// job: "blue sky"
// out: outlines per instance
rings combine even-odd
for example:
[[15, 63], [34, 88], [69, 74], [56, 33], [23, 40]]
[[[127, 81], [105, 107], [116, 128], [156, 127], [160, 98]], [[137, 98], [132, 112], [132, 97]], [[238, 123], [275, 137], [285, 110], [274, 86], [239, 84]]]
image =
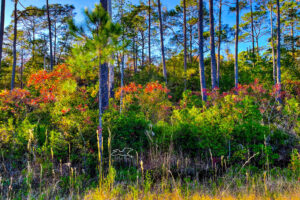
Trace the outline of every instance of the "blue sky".
[[[80, 21], [82, 18], [82, 13], [85, 7], [92, 8], [93, 8], [96, 3], [99, 3], [99, 0], [49, 0], [50, 5], [51, 4], [57, 3], [64, 4], [73, 4], [75, 7], [77, 15], [76, 20]], [[6, 0], [6, 17], [5, 24], [7, 25], [9, 24], [11, 20], [11, 16], [14, 8], [14, 3], [10, 0]], [[25, 6], [25, 7], [31, 5], [39, 7], [41, 7], [46, 4], [46, 0], [20, 0], [21, 4]], [[176, 6], [180, 1], [181, 0], [162, 0], [163, 4], [163, 6], [165, 6], [168, 8], [172, 8]], [[137, 4], [140, 0], [126, 0]], [[23, 8], [19, 5], [18, 4], [18, 9], [22, 9]]]
[[[83, 17], [82, 13], [85, 7], [92, 8], [94, 7], [95, 3], [99, 3], [99, 0], [49, 0], [50, 4], [54, 3], [67, 4], [72, 4], [74, 5], [76, 10], [74, 11], [77, 13], [76, 17], [76, 21], [78, 22], [82, 21]], [[222, 19], [223, 23], [226, 23], [232, 26], [235, 24], [235, 14], [233, 13], [229, 13], [228, 10], [228, 6], [223, 6], [224, 10], [223, 11], [223, 15]], [[10, 0], [6, 0], [6, 17], [5, 22], [7, 26], [10, 23], [13, 10], [14, 6], [12, 1]], [[46, 0], [20, 0], [21, 4], [25, 6], [25, 7], [31, 5], [39, 7], [41, 7], [45, 4]], [[168, 7], [166, 8], [171, 9], [173, 8], [180, 3], [180, 0], [161, 0], [163, 6]], [[246, 50], [250, 45], [250, 43], [240, 43], [240, 51]], [[140, 1], [138, 0], [128, 0], [126, 1], [131, 2], [136, 4]], [[233, 46], [235, 45], [228, 45], [232, 53], [233, 51]], [[22, 8], [19, 4], [18, 9], [22, 9]], [[217, 10], [218, 5], [215, 5], [215, 6]], [[265, 38], [263, 39], [261, 40], [265, 40]]]

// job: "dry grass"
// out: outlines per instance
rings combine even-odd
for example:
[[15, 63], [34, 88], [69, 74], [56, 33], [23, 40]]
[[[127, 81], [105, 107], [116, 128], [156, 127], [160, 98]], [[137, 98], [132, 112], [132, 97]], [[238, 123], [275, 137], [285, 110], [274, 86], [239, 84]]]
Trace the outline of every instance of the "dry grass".
[[203, 194], [200, 192], [196, 192], [189, 195], [184, 195], [179, 191], [170, 192], [156, 193], [155, 191], [146, 194], [141, 191], [129, 191], [128, 193], [122, 194], [116, 192], [108, 192], [103, 190], [97, 189], [91, 192], [85, 196], [84, 200], [112, 200], [116, 199], [133, 200], [139, 199], [140, 200], [188, 200], [186, 199], [195, 200], [237, 200], [235, 199], [242, 200], [299, 200], [300, 196], [300, 187], [298, 190], [286, 192], [286, 193], [271, 194], [265, 195], [252, 193], [248, 194], [241, 194], [233, 195], [229, 194], [219, 195], [211, 195]]

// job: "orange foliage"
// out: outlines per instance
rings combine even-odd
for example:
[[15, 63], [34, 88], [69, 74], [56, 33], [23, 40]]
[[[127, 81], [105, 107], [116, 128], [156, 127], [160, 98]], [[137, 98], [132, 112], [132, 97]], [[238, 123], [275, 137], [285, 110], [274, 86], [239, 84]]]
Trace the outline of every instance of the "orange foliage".
[[69, 68], [64, 64], [56, 67], [54, 71], [50, 72], [49, 72], [42, 70], [35, 73], [30, 76], [28, 82], [28, 87], [32, 86], [33, 88], [39, 92], [39, 96], [34, 100], [38, 103], [45, 103], [54, 102], [56, 99], [55, 95], [57, 91], [60, 88], [57, 88], [59, 84], [60, 83], [65, 80], [69, 79], [73, 77], [71, 72]]

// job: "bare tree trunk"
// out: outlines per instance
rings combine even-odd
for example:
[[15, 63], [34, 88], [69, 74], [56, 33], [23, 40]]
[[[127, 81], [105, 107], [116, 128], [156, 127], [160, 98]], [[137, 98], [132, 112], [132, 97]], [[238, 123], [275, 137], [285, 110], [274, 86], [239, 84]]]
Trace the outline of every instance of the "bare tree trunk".
[[[109, 71], [107, 62], [103, 62], [105, 63], [101, 64], [101, 71], [100, 69], [101, 74], [100, 78], [101, 82], [101, 87], [102, 107], [102, 112], [108, 108], [109, 102], [109, 98], [108, 81], [108, 71]], [[109, 4], [108, 4], [110, 0], [100, 0], [100, 2], [102, 6], [105, 10], [107, 12], [109, 12]]]
[[209, 0], [209, 12], [210, 30], [210, 42], [211, 60], [211, 79], [212, 89], [215, 89], [217, 87], [216, 80], [216, 64], [215, 47], [214, 29], [214, 22], [213, 5], [213, 0]]
[[133, 42], [132, 53], [134, 68], [134, 72], [136, 75], [137, 71], [137, 67], [136, 62], [137, 64], [136, 59], [136, 43], [135, 36], [133, 36]]
[[[109, 70], [108, 68], [109, 73], [108, 82], [108, 98], [114, 98], [114, 65], [109, 63], [108, 66]], [[107, 11], [110, 17], [111, 19], [112, 17], [112, 12], [111, 1], [109, 0], [107, 3]], [[111, 56], [113, 60], [113, 55], [111, 55]]]
[[149, 17], [148, 32], [149, 32], [148, 39], [148, 47], [149, 61], [149, 65], [151, 65], [151, 0], [148, 0], [149, 6], [148, 4], [149, 8], [149, 14], [148, 19]]
[[108, 87], [109, 94], [109, 98], [114, 98], [114, 66], [113, 64], [109, 64], [109, 78], [108, 76], [109, 80]]
[[251, 29], [252, 45], [252, 57], [253, 61], [252, 61], [253, 63], [253, 67], [255, 64], [254, 57], [255, 53], [255, 49], [254, 42], [255, 44], [254, 37], [254, 26], [253, 15], [253, 11], [252, 0], [250, 0], [250, 13], [251, 17], [250, 15], [251, 19]]
[[55, 66], [56, 64], [56, 58], [57, 44], [57, 26], [55, 21], [54, 30], [54, 46], [53, 51], [54, 49], [53, 58], [53, 62]]
[[235, 85], [236, 89], [238, 86], [238, 82], [239, 84], [238, 79], [238, 50], [239, 34], [239, 0], [236, 0], [236, 27], [235, 44], [235, 61], [234, 70], [235, 74], [234, 75]]
[[165, 59], [164, 43], [163, 30], [163, 25], [162, 18], [161, 9], [161, 5], [160, 0], [158, 0], [158, 6], [159, 18], [160, 32], [161, 48], [162, 56], [163, 72], [164, 77], [165, 81], [166, 85], [167, 83], [167, 73]]
[[186, 21], [186, 0], [183, 0], [183, 9], [184, 21], [183, 25], [184, 24], [183, 28], [184, 34], [184, 90], [188, 89], [187, 88], [187, 76], [186, 78], [187, 74], [187, 38]]
[[49, 5], [49, 0], [46, 0], [47, 17], [48, 23], [49, 35], [50, 51], [50, 69], [52, 72], [53, 68], [53, 60], [52, 45], [52, 37], [51, 22], [50, 16]]
[[[102, 115], [105, 109], [107, 109], [109, 102], [108, 96], [109, 98], [108, 91], [108, 64], [106, 63], [101, 64], [101, 52], [99, 49], [99, 119], [98, 136], [100, 151], [100, 159], [101, 157], [100, 164], [100, 179], [102, 176], [102, 132], [103, 128], [102, 123]], [[100, 3], [102, 6], [106, 11], [107, 12], [109, 12], [108, 0], [100, 0]]]
[[199, 52], [199, 69], [200, 79], [200, 83], [202, 99], [204, 101], [208, 100], [207, 99], [206, 90], [206, 86], [204, 66], [204, 61], [203, 48], [204, 44], [203, 31], [203, 0], [199, 0], [199, 4], [198, 19], [198, 26]]
[[[122, 112], [123, 104], [123, 95], [124, 79], [124, 47], [122, 52], [120, 73], [121, 75], [120, 79], [121, 77], [120, 83], [121, 81], [120, 87], [121, 85], [120, 103], [120, 113]], [[124, 25], [123, 20], [123, 7], [124, 1], [122, 0], [121, 3], [122, 3], [121, 6], [121, 24]], [[122, 30], [122, 45], [124, 44], [125, 32], [124, 27]], [[150, 3], [150, 0], [149, 1]]]
[[2, 55], [3, 49], [3, 37], [4, 33], [5, 21], [5, 0], [2, 0], [1, 3], [1, 18], [0, 22], [1, 20], [0, 35], [0, 73], [1, 71]]
[[189, 62], [192, 63], [193, 62], [192, 55], [193, 48], [192, 43], [193, 38], [192, 29], [192, 27], [194, 26], [190, 25], [190, 33], [189, 37], [190, 35], [189, 41], [190, 39], [190, 43], [189, 47], [190, 45], [189, 54]]
[[221, 19], [222, 21], [222, 0], [220, 0], [219, 3], [219, 25], [218, 29], [219, 33], [218, 38], [218, 51], [217, 68], [217, 87], [219, 87], [220, 73], [220, 64], [221, 54], [220, 56], [221, 52], [221, 43], [222, 23]]
[[13, 48], [13, 66], [12, 73], [11, 86], [11, 90], [13, 90], [15, 86], [15, 76], [16, 70], [17, 54], [16, 50], [17, 34], [17, 8], [18, 0], [15, 0], [14, 3], [14, 31]]
[[271, 42], [272, 52], [272, 56], [273, 72], [273, 76], [274, 84], [276, 84], [276, 68], [275, 53], [274, 43], [273, 34], [274, 34], [273, 31], [273, 5], [270, 5], [270, 16], [271, 32]]
[[142, 45], [142, 64], [141, 62], [142, 67], [144, 67], [145, 57], [144, 59], [145, 55], [144, 53], [145, 45], [145, 40], [144, 31], [141, 31]]
[[22, 44], [21, 49], [22, 47], [21, 56], [21, 61], [20, 76], [20, 88], [23, 89], [23, 76], [24, 62], [24, 50], [23, 45], [24, 45], [22, 41]]
[[276, 90], [277, 88], [277, 98], [280, 102], [281, 100], [280, 96], [281, 88], [281, 65], [280, 58], [281, 60], [280, 47], [281, 49], [280, 42], [281, 38], [280, 29], [280, 4], [279, 0], [277, 0], [277, 85]]
[[103, 107], [103, 87], [105, 83], [103, 82], [103, 78], [106, 78], [104, 77], [103, 76], [103, 64], [101, 64], [101, 52], [99, 49], [99, 75], [98, 73], [99, 79], [99, 99], [98, 98], [99, 105], [98, 103], [99, 111], [99, 124], [97, 132], [98, 134], [98, 143], [99, 141], [98, 147], [100, 150], [100, 160], [99, 175], [99, 179], [103, 178], [102, 177], [102, 141], [103, 143], [102, 136], [103, 126], [102, 119], [102, 115], [104, 110]]

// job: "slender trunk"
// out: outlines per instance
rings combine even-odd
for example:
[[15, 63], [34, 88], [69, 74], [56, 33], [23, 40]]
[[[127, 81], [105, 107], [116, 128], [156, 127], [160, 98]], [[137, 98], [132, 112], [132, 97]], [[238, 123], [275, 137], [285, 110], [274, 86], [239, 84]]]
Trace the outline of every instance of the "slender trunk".
[[21, 49], [22, 47], [21, 56], [21, 61], [20, 76], [20, 88], [23, 89], [23, 76], [24, 62], [24, 50], [23, 45], [24, 45], [22, 41], [22, 45]]
[[136, 73], [137, 72], [138, 64], [138, 47], [137, 42], [136, 40], [135, 49], [135, 60], [136, 64], [135, 62], [136, 69]]
[[49, 35], [50, 51], [50, 69], [52, 72], [53, 68], [53, 60], [52, 45], [52, 37], [51, 22], [50, 16], [49, 5], [49, 0], [46, 0], [47, 16], [48, 23]]
[[[109, 73], [108, 82], [108, 98], [114, 98], [114, 65], [109, 63], [108, 66], [109, 70], [108, 68]], [[112, 12], [111, 1], [108, 1], [107, 4], [107, 11], [111, 20], [112, 17]], [[114, 55], [112, 53], [111, 57], [113, 61], [113, 59]]]
[[135, 51], [136, 47], [136, 43], [135, 36], [133, 36], [133, 44], [132, 55], [133, 59], [134, 71], [135, 75], [137, 72], [136, 57], [136, 49]]
[[149, 17], [148, 28], [148, 33], [149, 31], [148, 35], [149, 33], [148, 38], [148, 47], [149, 61], [149, 65], [151, 65], [151, 0], [148, 1], [149, 5], [148, 4], [149, 8], [149, 14], [148, 19]]
[[[124, 48], [122, 49], [121, 66], [120, 70], [121, 78], [120, 76], [121, 80], [120, 79], [121, 84], [119, 85], [121, 85], [120, 102], [120, 113], [122, 112], [123, 104], [123, 95], [124, 79]], [[121, 3], [122, 3], [121, 8], [121, 20], [122, 28], [123, 26], [124, 27], [123, 18], [123, 5], [124, 1], [122, 0]], [[124, 28], [122, 30], [122, 47], [124, 43], [125, 34], [125, 32]], [[150, 3], [150, 0], [149, 1]]]
[[1, 3], [1, 18], [0, 22], [1, 20], [0, 29], [0, 73], [1, 71], [2, 55], [3, 49], [3, 40], [5, 20], [5, 0], [2, 0]]
[[280, 5], [279, 0], [277, 0], [277, 88], [277, 98], [280, 102], [280, 95], [279, 97], [281, 90], [281, 66], [280, 57], [281, 59], [280, 48], [281, 47], [280, 44], [281, 37], [280, 30]]
[[[122, 112], [123, 104], [123, 95], [124, 79], [124, 52], [122, 53], [121, 68], [120, 70], [121, 74], [121, 87], [120, 102], [120, 112]], [[123, 41], [125, 40], [123, 39], [122, 39]]]
[[[100, 152], [100, 180], [102, 177], [102, 132], [103, 128], [102, 123], [102, 115], [105, 109], [107, 109], [109, 103], [108, 94], [108, 64], [106, 63], [101, 64], [101, 52], [99, 49], [99, 122], [98, 133], [98, 137]], [[106, 11], [107, 12], [109, 12], [110, 8], [109, 9], [107, 0], [100, 0], [100, 3], [102, 6]]]
[[255, 44], [254, 37], [254, 24], [253, 15], [253, 11], [252, 0], [250, 0], [250, 9], [251, 25], [251, 29], [252, 45], [252, 56], [253, 62], [252, 60], [253, 64], [253, 68], [255, 64], [254, 57], [255, 53], [255, 49], [254, 42]]
[[99, 92], [98, 96], [99, 108], [99, 124], [97, 132], [98, 134], [98, 143], [99, 141], [98, 147], [100, 151], [100, 156], [99, 163], [100, 161], [99, 174], [99, 178], [101, 181], [102, 175], [102, 136], [103, 126], [102, 121], [103, 107], [103, 72], [102, 73], [103, 67], [101, 63], [101, 52], [99, 49], [99, 74], [98, 72], [99, 80]]
[[211, 79], [212, 89], [215, 89], [217, 87], [216, 80], [216, 64], [215, 47], [214, 29], [214, 22], [213, 5], [213, 0], [209, 0], [209, 8], [210, 12], [209, 12], [210, 30], [210, 43], [211, 61]]
[[108, 88], [109, 94], [109, 98], [114, 98], [114, 66], [113, 64], [109, 64], [109, 78], [108, 76], [109, 80]]
[[54, 30], [54, 43], [53, 52], [54, 50], [53, 57], [53, 62], [55, 66], [57, 64], [56, 59], [56, 52], [57, 48], [56, 50], [57, 46], [57, 26], [55, 21]]
[[13, 66], [12, 73], [11, 86], [11, 90], [13, 90], [15, 86], [15, 74], [16, 70], [17, 54], [16, 50], [17, 34], [17, 8], [18, 0], [15, 0], [14, 3], [14, 31], [13, 48]]
[[183, 29], [184, 35], [184, 90], [188, 89], [187, 88], [187, 76], [186, 78], [187, 74], [187, 38], [186, 21], [186, 0], [183, 0], [183, 7], [184, 23]]
[[234, 73], [235, 86], [237, 89], [238, 85], [238, 50], [239, 34], [239, 0], [236, 0], [236, 27], [235, 44], [235, 59], [234, 72], [235, 74]]
[[219, 28], [218, 32], [219, 30], [218, 39], [218, 51], [217, 68], [217, 87], [219, 87], [220, 73], [220, 64], [221, 54], [220, 56], [221, 52], [221, 43], [222, 23], [221, 19], [222, 15], [222, 0], [220, 0], [219, 3], [219, 25], [218, 30]]
[[[32, 62], [35, 63], [35, 28], [33, 28], [32, 33]], [[35, 27], [35, 23], [33, 22], [34, 25], [32, 26]]]
[[189, 54], [189, 62], [192, 63], [193, 62], [192, 57], [193, 46], [192, 45], [193, 36], [192, 31], [193, 26], [191, 24], [190, 26], [190, 36], [189, 41], [190, 39], [190, 43], [189, 47], [190, 45]]
[[141, 31], [142, 43], [142, 61], [141, 66], [144, 67], [144, 63], [145, 59], [144, 57], [145, 57], [144, 51], [145, 45], [145, 40], [144, 31]]
[[276, 68], [275, 53], [274, 43], [273, 34], [274, 34], [273, 31], [273, 5], [271, 5], [270, 8], [270, 16], [271, 32], [271, 42], [272, 52], [272, 56], [273, 72], [273, 76], [274, 84], [276, 84]]
[[201, 90], [202, 100], [205, 101], [207, 100], [206, 89], [205, 75], [204, 66], [204, 62], [203, 47], [204, 43], [203, 32], [203, 0], [199, 0], [199, 4], [198, 19], [198, 28], [199, 46], [199, 68], [200, 80], [200, 84]]
[[162, 18], [161, 9], [161, 5], [160, 0], [158, 0], [158, 6], [159, 18], [160, 32], [161, 48], [162, 56], [163, 72], [164, 77], [165, 81], [166, 85], [167, 83], [167, 73], [165, 59], [164, 43], [163, 30], [163, 25]]
[[[101, 93], [102, 99], [102, 112], [108, 108], [109, 102], [109, 94], [108, 85], [108, 81], [109, 73], [108, 75], [109, 68], [107, 63], [106, 61], [102, 64], [101, 65], [101, 71], [100, 69], [101, 75], [101, 89], [102, 95]], [[100, 2], [102, 6], [105, 10], [105, 11], [109, 13], [110, 11], [110, 0], [100, 0]]]

